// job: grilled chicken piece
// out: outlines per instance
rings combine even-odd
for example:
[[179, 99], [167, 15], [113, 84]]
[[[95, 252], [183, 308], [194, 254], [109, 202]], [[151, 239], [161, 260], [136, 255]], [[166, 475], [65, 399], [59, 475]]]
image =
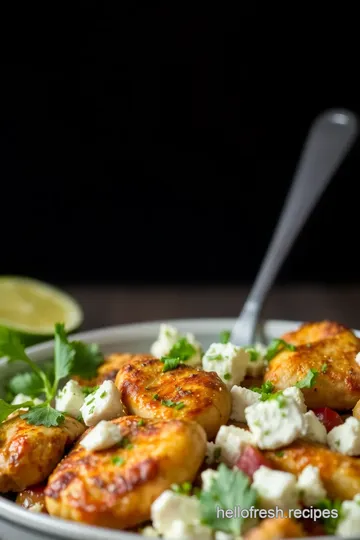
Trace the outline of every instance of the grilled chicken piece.
[[245, 536], [245, 540], [278, 540], [288, 538], [295, 538], [306, 537], [306, 534], [301, 525], [301, 524], [288, 517], [282, 517], [280, 518], [269, 518], [265, 519], [256, 527], [250, 530]]
[[275, 468], [298, 475], [308, 465], [319, 467], [320, 476], [327, 491], [329, 498], [333, 499], [338, 498], [342, 500], [352, 499], [356, 494], [360, 493], [360, 459], [343, 455], [332, 451], [327, 447], [319, 444], [302, 441], [297, 441], [288, 447], [283, 449], [280, 456], [278, 451], [265, 451], [264, 455], [272, 463]]
[[[352, 409], [360, 398], [360, 367], [355, 361], [356, 354], [360, 351], [360, 341], [352, 331], [339, 324], [327, 321], [316, 323], [309, 323], [302, 326], [296, 331], [283, 335], [282, 339], [296, 346], [296, 351], [284, 349], [271, 360], [268, 370], [265, 375], [265, 381], [271, 381], [274, 385], [276, 390], [281, 390], [294, 385], [306, 376], [310, 369], [316, 369], [319, 373], [313, 388], [303, 390], [306, 403], [309, 408], [325, 406], [338, 410], [347, 410]], [[326, 371], [322, 370], [325, 363]]]
[[215, 437], [221, 425], [226, 424], [229, 418], [231, 410], [231, 396], [228, 389], [215, 372], [208, 372], [181, 364], [174, 370], [163, 372], [164, 363], [157, 359], [146, 355], [136, 355], [119, 370], [115, 383], [121, 394], [121, 398], [129, 413], [138, 415], [145, 418], [161, 418], [165, 419], [178, 418], [196, 421], [205, 429], [209, 441]]
[[83, 432], [85, 428], [79, 421], [67, 416], [62, 426], [48, 428], [44, 426], [37, 426], [29, 424], [18, 416], [0, 423], [0, 492], [19, 492], [30, 486], [44, 481], [63, 457], [66, 448], [74, 442]]
[[[129, 353], [113, 353], [105, 358], [104, 363], [100, 365], [97, 371], [97, 376], [91, 379], [85, 379], [78, 376], [72, 376], [72, 378], [78, 382], [82, 386], [95, 386], [100, 385], [106, 380], [111, 380], [115, 383], [116, 376], [120, 368], [125, 364], [131, 361], [132, 358], [137, 355]], [[153, 356], [148, 355], [149, 357]]]
[[39, 511], [43, 513], [47, 513], [45, 506], [45, 496], [44, 492], [46, 484], [38, 484], [38, 485], [30, 487], [22, 491], [18, 494], [16, 499], [16, 503], [20, 505], [26, 509]]
[[125, 438], [124, 443], [102, 451], [87, 451], [79, 442], [69, 455], [63, 459], [50, 477], [45, 491], [47, 511], [52, 515], [89, 524], [114, 528], [130, 528], [150, 519], [150, 505], [162, 492], [170, 487], [172, 483], [192, 482], [204, 458], [206, 450], [206, 434], [199, 424], [176, 419], [170, 420], [144, 420], [137, 416], [126, 416], [111, 421], [119, 426]]

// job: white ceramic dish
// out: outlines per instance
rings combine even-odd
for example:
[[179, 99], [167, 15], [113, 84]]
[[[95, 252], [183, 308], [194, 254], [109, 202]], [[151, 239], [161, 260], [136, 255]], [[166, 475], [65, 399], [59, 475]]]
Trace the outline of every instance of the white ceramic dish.
[[[9, 501], [4, 498], [0, 497], [0, 540], [43, 540], [66, 539], [89, 540], [135, 540], [143, 537], [139, 535], [122, 531], [80, 525], [73, 522], [53, 518], [46, 515], [32, 513]], [[105, 354], [116, 351], [141, 352], [149, 351], [150, 345], [157, 337], [160, 323], [165, 321], [111, 327], [78, 334], [74, 338], [87, 342], [98, 343]], [[172, 324], [183, 332], [192, 332], [205, 348], [218, 338], [219, 334], [222, 330], [232, 329], [235, 319], [195, 319], [166, 321]], [[262, 341], [266, 343], [288, 331], [296, 328], [301, 322], [293, 321], [269, 320], [262, 324], [259, 335]], [[53, 342], [48, 342], [27, 349], [33, 360], [40, 362], [51, 358], [53, 347]], [[21, 363], [8, 365], [5, 359], [0, 359], [0, 394], [3, 389], [4, 381], [13, 374], [19, 371]], [[329, 538], [322, 536], [322, 540]]]

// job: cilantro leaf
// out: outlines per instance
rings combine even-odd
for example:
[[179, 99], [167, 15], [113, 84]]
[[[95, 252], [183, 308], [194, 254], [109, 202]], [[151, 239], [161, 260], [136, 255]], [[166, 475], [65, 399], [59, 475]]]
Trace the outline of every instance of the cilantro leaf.
[[12, 405], [5, 402], [4, 400], [0, 399], [0, 423], [7, 419], [10, 414], [15, 411], [21, 408], [25, 408], [30, 406], [33, 405], [33, 402], [27, 402], [20, 404], [16, 405]]
[[219, 339], [220, 343], [225, 344], [229, 343], [231, 335], [231, 332], [227, 330], [223, 330], [220, 334], [220, 335]]
[[295, 384], [296, 387], [302, 389], [306, 388], [309, 389], [313, 387], [316, 383], [317, 378], [319, 374], [319, 373], [316, 369], [311, 368], [303, 379], [299, 381]]
[[250, 362], [254, 362], [258, 360], [260, 356], [260, 352], [255, 349], [256, 348], [251, 347], [247, 347], [246, 349], [245, 347], [245, 352], [247, 352], [250, 356]]
[[176, 369], [179, 366], [180, 362], [180, 358], [162, 357], [161, 360], [164, 364], [163, 370], [161, 371], [165, 372]]
[[35, 397], [44, 392], [44, 386], [43, 382], [38, 375], [34, 372], [27, 372], [23, 373], [19, 373], [10, 379], [6, 387], [11, 391], [14, 396], [20, 393], [27, 395], [31, 397]]
[[6, 328], [0, 326], [0, 357], [7, 357], [8, 362], [19, 360], [27, 362], [29, 360], [25, 352], [25, 347], [21, 342], [19, 337], [17, 333]]
[[98, 368], [104, 361], [104, 355], [101, 353], [97, 344], [88, 344], [78, 341], [71, 342], [71, 346], [75, 351], [75, 355], [73, 359], [70, 374], [79, 376], [90, 379], [97, 375]]
[[234, 508], [239, 505], [241, 509], [248, 509], [256, 503], [257, 496], [255, 491], [249, 484], [249, 479], [244, 473], [239, 470], [231, 470], [221, 463], [218, 468], [218, 473], [213, 480], [209, 490], [202, 490], [200, 496], [200, 502], [202, 517], [202, 522], [215, 530], [219, 530], [230, 534], [237, 535], [241, 534], [243, 526], [244, 518], [240, 517], [230, 519], [226, 516], [222, 517], [218, 511], [219, 508], [225, 511]]
[[54, 386], [56, 386], [61, 379], [66, 377], [70, 374], [73, 367], [73, 363], [75, 355], [75, 350], [69, 342], [66, 335], [65, 328], [63, 324], [57, 323], [55, 326], [55, 337], [54, 354], [55, 376]]
[[282, 350], [287, 349], [291, 351], [295, 351], [297, 347], [281, 339], [273, 339], [267, 349], [267, 351], [265, 355], [265, 360], [268, 361], [272, 360], [275, 356], [281, 352]]
[[[328, 535], [334, 535], [336, 531], [338, 523], [343, 518], [341, 509], [342, 505], [342, 501], [338, 499], [332, 501], [327, 498], [319, 502], [316, 506], [321, 510], [329, 510], [333, 515], [327, 518], [322, 517], [322, 521], [324, 525], [325, 530]], [[333, 516], [337, 513], [337, 517]]]
[[27, 412], [20, 417], [26, 419], [29, 424], [36, 425], [43, 425], [47, 427], [53, 427], [61, 425], [65, 421], [65, 416], [61, 413], [53, 408], [47, 403], [36, 406], [32, 408]]
[[328, 364], [324, 363], [323, 363], [321, 367], [321, 371], [322, 373], [326, 373], [328, 368]]
[[176, 342], [168, 353], [168, 357], [173, 358], [179, 358], [183, 363], [196, 353], [195, 347], [184, 337], [182, 337]]

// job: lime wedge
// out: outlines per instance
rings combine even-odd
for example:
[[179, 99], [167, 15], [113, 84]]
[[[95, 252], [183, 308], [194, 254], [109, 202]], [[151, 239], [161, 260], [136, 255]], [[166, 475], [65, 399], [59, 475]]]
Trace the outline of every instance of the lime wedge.
[[64, 323], [67, 333], [72, 332], [80, 326], [83, 320], [83, 312], [78, 303], [66, 293], [48, 284], [30, 278], [17, 276], [0, 276], [0, 325], [16, 331], [23, 335], [34, 338], [24, 341], [33, 343], [51, 337], [54, 333], [54, 325], [58, 322]]

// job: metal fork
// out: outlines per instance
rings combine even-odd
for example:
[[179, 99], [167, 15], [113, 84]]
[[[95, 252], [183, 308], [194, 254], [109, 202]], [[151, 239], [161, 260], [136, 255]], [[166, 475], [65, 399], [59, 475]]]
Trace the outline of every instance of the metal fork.
[[294, 242], [314, 207], [356, 139], [358, 128], [357, 117], [350, 110], [327, 110], [317, 117], [310, 128], [297, 169], [272, 238], [254, 283], [231, 333], [231, 342], [238, 345], [249, 345], [254, 343], [259, 318], [264, 302], [275, 279]]

